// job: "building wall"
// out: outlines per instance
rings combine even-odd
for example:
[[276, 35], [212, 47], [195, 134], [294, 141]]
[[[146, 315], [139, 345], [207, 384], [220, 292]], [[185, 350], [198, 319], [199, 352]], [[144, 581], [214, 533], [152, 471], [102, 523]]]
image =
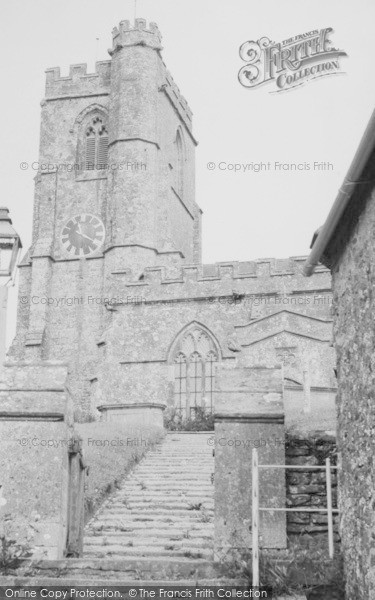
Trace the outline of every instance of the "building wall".
[[[334, 367], [334, 354], [331, 347], [332, 327], [329, 284], [330, 280], [329, 272], [323, 268], [307, 281], [301, 274], [298, 259], [290, 259], [288, 270], [280, 270], [278, 261], [268, 261], [268, 269], [264, 270], [264, 261], [183, 268], [171, 278], [161, 269], [146, 269], [143, 281], [132, 280], [131, 274], [117, 276], [113, 294], [114, 302], [107, 327], [101, 339], [102, 359], [98, 367], [98, 385], [101, 393], [90, 404], [92, 409], [105, 398], [109, 404], [153, 401], [172, 407], [174, 403], [174, 388], [175, 344], [189, 327], [197, 327], [211, 336], [218, 351], [219, 363], [226, 363], [233, 366], [276, 365], [284, 364], [285, 377], [293, 376], [297, 384], [302, 385], [304, 368], [308, 365], [311, 371], [311, 386], [317, 386], [326, 392], [327, 402], [331, 402], [335, 386]], [[256, 300], [262, 310], [253, 318], [252, 306]], [[283, 353], [291, 347], [294, 353], [293, 364], [288, 364], [290, 356]], [[286, 312], [283, 306], [294, 307]], [[124, 302], [117, 302], [115, 298], [123, 298]], [[300, 297], [304, 302], [293, 302]], [[327, 302], [320, 302], [323, 295]]]
[[347, 578], [347, 597], [361, 599], [374, 598], [375, 582], [374, 572], [375, 568], [375, 504], [374, 495], [375, 483], [373, 458], [375, 454], [374, 382], [375, 313], [373, 293], [375, 282], [374, 240], [375, 232], [375, 194], [373, 190], [349, 241], [343, 243], [341, 258], [333, 273], [334, 303], [335, 307], [334, 332], [339, 384], [338, 399], [338, 448], [341, 455], [342, 465], [340, 480], [340, 507], [342, 515], [341, 528]]

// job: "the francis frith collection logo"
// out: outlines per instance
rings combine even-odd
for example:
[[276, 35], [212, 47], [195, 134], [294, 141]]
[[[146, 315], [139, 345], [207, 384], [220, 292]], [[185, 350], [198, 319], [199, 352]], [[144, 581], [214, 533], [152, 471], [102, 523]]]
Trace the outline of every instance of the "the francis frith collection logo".
[[272, 42], [269, 38], [263, 37], [257, 41], [247, 41], [240, 46], [240, 58], [247, 63], [240, 69], [238, 77], [241, 84], [248, 88], [256, 88], [266, 84], [274, 82], [277, 89], [273, 92], [279, 92], [292, 89], [316, 78], [337, 74], [341, 72], [339, 58], [347, 56], [346, 52], [333, 47], [330, 37], [333, 31], [332, 27], [319, 30], [314, 30], [285, 40], [279, 43]]

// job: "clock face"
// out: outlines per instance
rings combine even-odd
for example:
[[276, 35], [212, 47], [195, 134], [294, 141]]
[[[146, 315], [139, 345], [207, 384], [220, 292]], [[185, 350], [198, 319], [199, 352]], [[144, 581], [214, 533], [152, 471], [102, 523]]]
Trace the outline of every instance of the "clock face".
[[105, 236], [105, 230], [104, 225], [100, 218], [94, 215], [85, 213], [71, 218], [64, 227], [61, 234], [61, 244], [67, 254], [76, 257], [87, 257], [92, 255], [99, 251], [104, 242]]

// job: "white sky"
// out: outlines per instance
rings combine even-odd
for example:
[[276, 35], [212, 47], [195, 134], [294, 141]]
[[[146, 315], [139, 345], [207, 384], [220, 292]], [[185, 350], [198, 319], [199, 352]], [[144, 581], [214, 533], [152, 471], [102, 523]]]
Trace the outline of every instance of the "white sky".
[[[197, 200], [204, 213], [203, 262], [250, 259], [273, 256], [282, 257], [307, 254], [313, 232], [323, 222], [334, 199], [374, 107], [375, 88], [373, 40], [375, 5], [371, 0], [230, 0], [138, 0], [138, 16], [157, 23], [163, 36], [164, 60], [194, 112], [194, 132], [199, 141], [197, 152]], [[33, 171], [18, 168], [21, 161], [32, 162], [38, 158], [40, 102], [44, 94], [44, 69], [60, 65], [63, 75], [67, 74], [69, 64], [87, 62], [92, 72], [95, 60], [107, 60], [112, 28], [121, 20], [134, 18], [134, 0], [12, 0], [2, 6], [0, 30], [3, 92], [1, 96], [2, 134], [1, 154], [2, 176], [2, 204], [10, 208], [14, 226], [21, 236], [25, 248], [30, 244], [33, 200]], [[237, 74], [243, 64], [237, 51], [243, 42], [266, 36], [277, 42], [310, 30], [333, 27], [332, 41], [335, 46], [347, 52], [348, 58], [341, 59], [342, 70], [347, 74], [314, 81], [288, 93], [270, 94], [272, 86], [246, 90], [238, 83]], [[329, 161], [335, 166], [333, 171], [237, 173], [207, 169], [207, 162], [275, 162]], [[13, 329], [14, 310], [10, 309], [10, 335]], [[10, 303], [15, 304], [14, 292]]]

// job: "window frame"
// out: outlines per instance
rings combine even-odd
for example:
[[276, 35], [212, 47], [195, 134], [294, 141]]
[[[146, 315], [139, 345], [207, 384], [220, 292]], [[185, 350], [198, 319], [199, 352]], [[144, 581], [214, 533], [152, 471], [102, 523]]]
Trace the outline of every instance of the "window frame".
[[[108, 176], [108, 131], [108, 115], [102, 110], [96, 108], [87, 113], [81, 121], [78, 133], [77, 148], [77, 157], [76, 162], [78, 167], [76, 170], [76, 180], [81, 181], [97, 179], [106, 179]], [[93, 168], [87, 168], [87, 146], [88, 132], [90, 128], [94, 131], [95, 137], [95, 148], [91, 155], [95, 156]], [[100, 144], [100, 139], [106, 139], [106, 162], [102, 168], [96, 168], [101, 155]], [[99, 134], [100, 127], [103, 131]]]

